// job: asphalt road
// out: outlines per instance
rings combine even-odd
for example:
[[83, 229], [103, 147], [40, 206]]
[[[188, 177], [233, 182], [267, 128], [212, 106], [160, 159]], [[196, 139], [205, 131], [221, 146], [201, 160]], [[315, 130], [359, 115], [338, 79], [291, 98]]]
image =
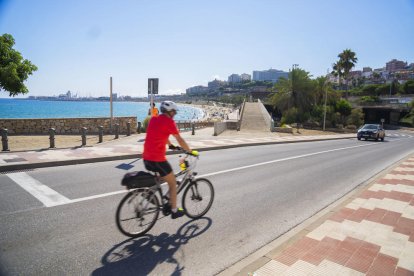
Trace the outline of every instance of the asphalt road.
[[[199, 220], [161, 218], [149, 234], [141, 238], [129, 239], [118, 232], [114, 219], [117, 205], [125, 194], [119, 181], [127, 171], [142, 170], [142, 160], [127, 160], [71, 166], [39, 169], [17, 173], [0, 175], [0, 275], [116, 275], [212, 275], [221, 271], [270, 242], [377, 174], [414, 151], [414, 138], [394, 132], [389, 132], [385, 142], [361, 141], [354, 139], [248, 147], [202, 152], [197, 171], [212, 181], [215, 187], [216, 195], [213, 205], [206, 217]], [[178, 170], [178, 156], [170, 156], [170, 161]], [[28, 193], [32, 184], [42, 188]]]

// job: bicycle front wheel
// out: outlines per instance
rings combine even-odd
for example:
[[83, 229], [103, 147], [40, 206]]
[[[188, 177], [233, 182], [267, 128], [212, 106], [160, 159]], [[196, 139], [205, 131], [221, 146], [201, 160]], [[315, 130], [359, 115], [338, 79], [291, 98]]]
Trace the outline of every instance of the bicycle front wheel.
[[206, 214], [212, 205], [214, 198], [214, 189], [212, 183], [208, 180], [204, 178], [199, 178], [194, 181], [187, 186], [184, 192], [182, 200], [182, 205], [185, 212], [187, 216], [194, 219], [198, 219]]
[[116, 224], [121, 233], [130, 237], [136, 237], [141, 236], [148, 232], [153, 227], [159, 216], [159, 201], [153, 190], [133, 191], [128, 193], [121, 201], [116, 212]]

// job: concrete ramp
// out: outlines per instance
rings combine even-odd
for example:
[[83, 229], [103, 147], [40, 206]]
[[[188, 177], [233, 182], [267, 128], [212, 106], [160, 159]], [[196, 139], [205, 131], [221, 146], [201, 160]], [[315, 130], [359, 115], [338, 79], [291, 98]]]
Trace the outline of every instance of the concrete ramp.
[[261, 103], [259, 102], [246, 102], [244, 108], [240, 127], [240, 131], [266, 132], [270, 132], [270, 127], [266, 121], [266, 120], [261, 109]]

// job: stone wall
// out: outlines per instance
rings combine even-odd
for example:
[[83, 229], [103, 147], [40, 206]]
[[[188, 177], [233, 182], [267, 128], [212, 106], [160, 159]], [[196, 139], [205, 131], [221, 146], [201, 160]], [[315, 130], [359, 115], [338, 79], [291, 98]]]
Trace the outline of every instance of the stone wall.
[[226, 130], [237, 130], [238, 126], [238, 122], [236, 121], [227, 121], [225, 122], [215, 122], [214, 125], [214, 136], [218, 136], [219, 135]]
[[[59, 118], [37, 119], [0, 119], [0, 128], [7, 128], [10, 135], [44, 134], [48, 134], [50, 128], [55, 128], [57, 134], [81, 134], [80, 128], [84, 127], [88, 128], [87, 134], [98, 134], [99, 130], [98, 127], [103, 126], [105, 134], [111, 133], [110, 124], [110, 117], [100, 117], [98, 118]], [[113, 124], [118, 123], [120, 124], [120, 134], [127, 134], [127, 122], [131, 122], [131, 133], [135, 133], [137, 129], [137, 117], [114, 117]]]

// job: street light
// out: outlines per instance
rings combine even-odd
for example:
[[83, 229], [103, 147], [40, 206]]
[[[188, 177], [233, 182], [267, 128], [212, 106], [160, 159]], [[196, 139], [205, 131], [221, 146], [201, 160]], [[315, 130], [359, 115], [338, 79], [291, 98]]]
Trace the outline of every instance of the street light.
[[327, 107], [326, 109], [327, 99], [327, 80], [325, 80], [324, 85], [325, 94], [324, 105], [324, 111], [323, 126], [323, 131], [325, 131], [326, 117]]

